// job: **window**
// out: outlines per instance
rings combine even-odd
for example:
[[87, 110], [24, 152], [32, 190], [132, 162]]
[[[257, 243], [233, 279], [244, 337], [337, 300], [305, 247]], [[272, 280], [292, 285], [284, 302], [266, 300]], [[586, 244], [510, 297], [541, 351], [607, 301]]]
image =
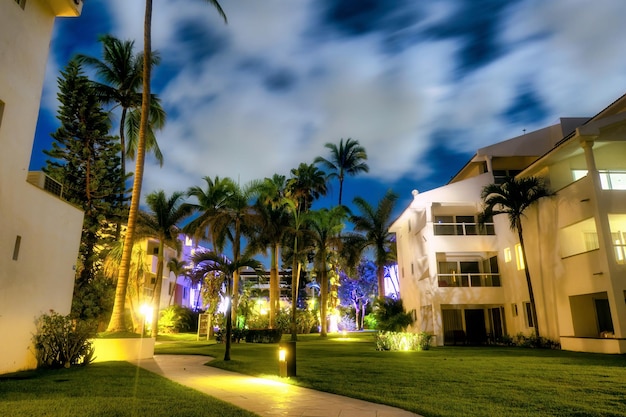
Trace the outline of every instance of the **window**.
[[518, 315], [518, 307], [516, 303], [513, 303], [512, 306], [512, 313], [513, 317], [517, 317]]
[[159, 251], [159, 249], [160, 248], [156, 247], [154, 248], [153, 249], [153, 255], [158, 255]]
[[589, 218], [568, 226], [564, 227], [559, 231], [560, 249], [561, 256], [565, 258], [574, 255], [587, 252], [598, 249], [600, 246], [595, 222], [594, 218]]
[[480, 260], [443, 260], [438, 262], [438, 287], [497, 287], [501, 286], [497, 262], [497, 256]]
[[[626, 171], [620, 170], [599, 170], [600, 181], [603, 190], [626, 190]], [[587, 170], [572, 170], [572, 174], [574, 181], [576, 181], [586, 176], [588, 172]]]
[[520, 244], [516, 244], [515, 248], [516, 252], [516, 256], [517, 268], [518, 270], [522, 270], [525, 269], [525, 265], [521, 246]]
[[511, 262], [512, 258], [511, 249], [507, 247], [507, 248], [504, 249], [504, 259], [506, 263], [507, 263]]
[[524, 305], [524, 309], [526, 322], [527, 327], [532, 328], [536, 327], [534, 325], [532, 311], [531, 304], [528, 302], [524, 302], [523, 305]]
[[495, 235], [495, 231], [493, 223], [491, 219], [488, 219], [484, 226], [484, 230], [480, 230], [476, 215], [439, 215], [434, 217], [434, 234], [438, 236], [455, 236], [486, 235]]
[[498, 185], [503, 184], [507, 178], [513, 177], [520, 173], [522, 171], [520, 170], [494, 170], [493, 173], [494, 179], [494, 183]]

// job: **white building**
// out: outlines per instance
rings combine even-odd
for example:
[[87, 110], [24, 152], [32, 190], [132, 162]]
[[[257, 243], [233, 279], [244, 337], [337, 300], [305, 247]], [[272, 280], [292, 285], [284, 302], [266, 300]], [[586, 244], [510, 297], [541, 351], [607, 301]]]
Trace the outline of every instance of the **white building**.
[[417, 319], [412, 330], [433, 332], [438, 345], [460, 343], [484, 343], [503, 335], [532, 334], [535, 325], [529, 315], [529, 299], [523, 265], [520, 261], [517, 234], [511, 231], [506, 216], [500, 215], [483, 229], [478, 228], [476, 215], [481, 211], [480, 193], [483, 187], [510, 175], [543, 177], [558, 196], [542, 200], [528, 211], [523, 221], [525, 243], [536, 302], [540, 335], [559, 342], [564, 349], [595, 352], [626, 353], [626, 265], [624, 249], [626, 224], [626, 107], [626, 99], [622, 98], [591, 119], [562, 119], [559, 124], [481, 149], [447, 185], [424, 193], [414, 193], [414, 200], [390, 228], [397, 236], [401, 296], [407, 309], [415, 309]]
[[42, 314], [53, 310], [62, 314], [70, 313], [76, 262], [81, 234], [83, 212], [57, 197], [27, 182], [27, 177], [52, 29], [56, 16], [78, 16], [82, 8], [82, 0], [7, 0], [0, 2], [0, 114], [0, 219], [0, 329], [4, 341], [0, 344], [0, 374], [36, 367], [36, 362], [32, 347], [32, 337], [35, 332], [35, 321]]

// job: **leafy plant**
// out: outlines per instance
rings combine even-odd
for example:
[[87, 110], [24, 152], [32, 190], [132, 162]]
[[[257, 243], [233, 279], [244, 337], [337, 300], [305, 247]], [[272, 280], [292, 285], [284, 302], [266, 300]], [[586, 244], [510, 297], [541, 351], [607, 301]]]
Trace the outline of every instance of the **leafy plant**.
[[376, 350], [395, 351], [417, 351], [428, 350], [430, 347], [430, 342], [432, 338], [431, 334], [424, 332], [418, 334], [405, 332], [390, 332], [382, 331], [377, 333], [376, 338]]
[[[193, 326], [194, 314], [189, 308], [174, 305], [167, 308], [160, 313], [159, 326], [159, 332], [168, 333], [176, 333], [190, 330]], [[196, 320], [197, 322], [197, 315]]]
[[402, 299], [387, 298], [378, 299], [375, 304], [374, 315], [378, 324], [377, 328], [382, 331], [397, 332], [401, 332], [414, 322], [413, 314], [405, 311], [403, 304]]
[[52, 310], [48, 313], [39, 317], [37, 325], [37, 333], [33, 338], [39, 367], [58, 368], [68, 368], [72, 365], [86, 365], [93, 361], [94, 349], [89, 339], [95, 337], [95, 329], [92, 323], [79, 320], [73, 320], [68, 316], [61, 315]]

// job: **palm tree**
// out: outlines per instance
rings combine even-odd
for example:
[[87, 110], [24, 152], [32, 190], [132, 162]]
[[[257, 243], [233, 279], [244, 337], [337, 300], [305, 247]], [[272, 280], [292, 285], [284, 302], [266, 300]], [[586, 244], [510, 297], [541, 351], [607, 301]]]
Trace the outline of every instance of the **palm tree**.
[[165, 245], [176, 249], [180, 244], [178, 237], [180, 230], [178, 224], [191, 213], [189, 206], [180, 203], [185, 193], [179, 192], [175, 192], [168, 198], [161, 189], [150, 194], [146, 198], [146, 203], [151, 212], [140, 211], [139, 216], [139, 227], [144, 235], [150, 235], [158, 241], [156, 281], [153, 294], [153, 314], [151, 335], [156, 338], [158, 331], [158, 321], [163, 277], [164, 263], [164, 253]]
[[258, 274], [263, 274], [262, 265], [257, 261], [253, 259], [243, 257], [236, 261], [229, 261], [227, 258], [212, 251], [206, 252], [197, 252], [192, 258], [197, 270], [203, 271], [206, 274], [216, 272], [216, 277], [221, 277], [226, 287], [226, 293], [229, 298], [225, 315], [226, 323], [225, 350], [224, 361], [230, 361], [230, 357], [232, 330], [232, 316], [231, 312], [232, 306], [232, 300], [234, 291], [233, 286], [233, 276], [241, 267], [250, 267]]
[[270, 328], [274, 326], [277, 313], [279, 309], [280, 291], [279, 269], [280, 251], [285, 234], [290, 224], [290, 214], [286, 208], [287, 200], [285, 196], [286, 188], [286, 177], [276, 174], [271, 178], [266, 178], [259, 186], [259, 196], [254, 206], [259, 218], [258, 226], [248, 242], [248, 251], [259, 252], [270, 249], [270, 312], [269, 316]]
[[[259, 183], [254, 180], [242, 187], [233, 182], [231, 192], [224, 207], [217, 212], [213, 218], [213, 227], [218, 240], [218, 246], [222, 249], [224, 238], [226, 238], [232, 243], [233, 263], [237, 263], [241, 256], [241, 246], [243, 237], [248, 235], [253, 231], [253, 226], [259, 222], [259, 217], [252, 205], [252, 200], [258, 195]], [[237, 311], [239, 288], [239, 270], [233, 271], [233, 283], [232, 314], [235, 322]]]
[[[137, 152], [134, 176], [124, 249], [117, 282], [115, 300], [111, 319], [107, 331], [125, 331], [124, 314], [124, 304], [128, 279], [130, 262], [140, 202], [145, 160], [147, 134], [149, 126], [149, 111], [151, 104], [151, 82], [152, 56], [151, 35], [152, 13], [152, 0], [146, 0], [144, 22], [144, 40], [141, 112], [137, 148]], [[226, 23], [226, 16], [219, 3], [215, 0], [205, 0], [215, 7]]]
[[374, 259], [377, 269], [378, 292], [379, 298], [385, 298], [385, 285], [384, 281], [385, 273], [385, 266], [396, 259], [393, 234], [388, 232], [392, 221], [391, 217], [395, 203], [398, 197], [395, 193], [388, 191], [375, 208], [361, 197], [356, 197], [353, 201], [354, 206], [361, 213], [351, 215], [350, 219], [354, 226], [354, 231], [363, 233], [361, 234], [352, 233], [346, 236], [347, 247], [353, 250], [357, 255], [353, 254], [352, 263], [358, 262], [359, 256], [366, 248], [371, 248], [374, 252]]
[[318, 282], [320, 285], [320, 312], [321, 330], [320, 334], [323, 338], [327, 336], [327, 322], [326, 324], [329, 287], [328, 276], [328, 265], [335, 249], [341, 244], [340, 232], [344, 226], [342, 222], [346, 215], [346, 209], [342, 206], [337, 206], [330, 210], [324, 208], [310, 213], [310, 227], [311, 235], [315, 244], [315, 266]]
[[287, 188], [286, 195], [295, 201], [301, 212], [305, 212], [311, 209], [313, 201], [322, 196], [325, 196], [327, 192], [327, 184], [324, 172], [312, 164], [301, 163], [298, 167], [291, 170], [291, 177], [287, 182]]
[[483, 224], [497, 214], [504, 214], [508, 216], [511, 230], [516, 230], [518, 234], [527, 285], [529, 294], [532, 319], [535, 326], [536, 337], [540, 337], [533, 289], [527, 261], [523, 238], [522, 217], [526, 209], [536, 203], [539, 199], [556, 195], [545, 184], [543, 180], [536, 177], [520, 178], [508, 177], [502, 185], [494, 184], [485, 185], [481, 194], [484, 206], [479, 216], [479, 223]]
[[367, 154], [365, 148], [360, 145], [358, 141], [348, 138], [345, 143], [341, 138], [338, 146], [332, 143], [326, 143], [325, 147], [329, 149], [331, 153], [330, 160], [319, 156], [314, 161], [315, 164], [320, 164], [329, 170], [328, 178], [337, 178], [339, 182], [339, 198], [338, 205], [342, 204], [343, 183], [346, 175], [354, 176], [362, 172], [369, 173], [369, 167], [365, 161], [367, 160]]
[[194, 236], [197, 241], [204, 239], [210, 240], [213, 245], [213, 250], [220, 252], [223, 250], [223, 242], [215, 229], [214, 221], [217, 214], [225, 209], [236, 185], [230, 178], [221, 178], [217, 176], [213, 179], [207, 176], [203, 178], [206, 184], [205, 189], [195, 186], [188, 189], [187, 196], [196, 198], [197, 203], [187, 203], [191, 208], [192, 212], [200, 214], [193, 220], [184, 227], [184, 232]]
[[[171, 258], [167, 263], [167, 267], [171, 273], [175, 274], [175, 286], [177, 283], [178, 277], [182, 276], [188, 279], [191, 279], [190, 270], [187, 261], [182, 261], [175, 258]], [[172, 305], [175, 293], [175, 287], [170, 294], [170, 299], [168, 305]]]

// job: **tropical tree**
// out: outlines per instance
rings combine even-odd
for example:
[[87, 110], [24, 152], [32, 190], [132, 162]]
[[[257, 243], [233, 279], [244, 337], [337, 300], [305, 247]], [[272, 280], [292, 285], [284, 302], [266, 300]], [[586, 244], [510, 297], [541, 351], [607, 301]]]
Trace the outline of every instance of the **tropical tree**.
[[266, 178], [259, 186], [259, 196], [255, 204], [254, 209], [259, 216], [257, 225], [248, 242], [248, 252], [255, 252], [266, 251], [269, 247], [270, 253], [270, 310], [269, 319], [270, 327], [274, 326], [277, 313], [279, 309], [280, 292], [279, 265], [281, 247], [286, 233], [290, 225], [291, 216], [287, 208], [286, 187], [286, 177], [276, 174], [271, 178]]
[[119, 168], [115, 161], [120, 148], [118, 139], [107, 134], [110, 128], [109, 114], [103, 110], [93, 87], [83, 72], [79, 62], [72, 60], [61, 73], [58, 80], [60, 105], [57, 116], [62, 125], [52, 134], [52, 149], [43, 152], [49, 157], [43, 170], [48, 175], [62, 185], [62, 198], [81, 208], [84, 212], [81, 239], [76, 271], [72, 312], [74, 318], [89, 319], [106, 315], [111, 307], [108, 302], [102, 302], [108, 292], [107, 282], [103, 281], [101, 271], [101, 253], [110, 247], [114, 240], [111, 225], [122, 214], [117, 200], [121, 176]]
[[528, 266], [523, 237], [522, 219], [525, 210], [542, 198], [556, 195], [549, 189], [541, 178], [533, 177], [521, 178], [509, 177], [501, 184], [490, 184], [485, 186], [482, 191], [483, 209], [479, 216], [479, 223], [483, 224], [495, 215], [504, 214], [508, 216], [510, 228], [517, 231], [524, 265], [524, 269], [529, 295], [532, 319], [535, 326], [536, 337], [540, 337], [539, 326], [537, 319], [537, 314], [532, 282]]
[[[129, 269], [140, 202], [145, 160], [146, 147], [149, 125], [149, 111], [151, 104], [151, 91], [152, 47], [151, 43], [152, 7], [152, 0], [146, 0], [144, 22], [144, 41], [142, 85], [142, 97], [135, 169], [125, 240], [124, 250], [117, 283], [113, 311], [108, 328], [109, 331], [125, 331], [124, 314], [124, 304], [128, 279]], [[217, 0], [205, 0], [210, 4], [215, 7], [226, 23], [226, 16]]]
[[139, 227], [143, 236], [151, 236], [158, 241], [157, 265], [156, 278], [152, 301], [153, 305], [153, 313], [151, 333], [152, 337], [156, 337], [158, 333], [158, 323], [164, 266], [164, 250], [166, 246], [178, 249], [180, 242], [177, 237], [181, 231], [177, 225], [183, 220], [190, 215], [191, 211], [189, 206], [182, 204], [183, 192], [175, 192], [168, 198], [161, 189], [150, 194], [146, 198], [146, 202], [149, 212], [141, 211], [139, 214]]
[[[242, 256], [242, 241], [244, 237], [250, 235], [259, 221], [259, 215], [254, 209], [252, 202], [254, 198], [258, 195], [259, 182], [253, 181], [243, 186], [240, 186], [233, 182], [231, 192], [224, 207], [217, 212], [213, 218], [213, 227], [218, 240], [218, 247], [222, 249], [224, 240], [227, 239], [231, 242], [233, 255], [232, 260], [235, 265]], [[236, 321], [239, 290], [239, 270], [233, 271], [233, 296], [231, 301], [232, 307], [233, 321]]]
[[329, 179], [333, 178], [337, 178], [339, 182], [339, 196], [338, 205], [342, 204], [343, 183], [346, 175], [353, 176], [363, 172], [369, 172], [369, 167], [365, 161], [367, 160], [367, 154], [365, 148], [359, 144], [358, 140], [348, 138], [345, 143], [342, 137], [338, 145], [331, 143], [326, 143], [325, 147], [329, 149], [331, 154], [329, 159], [319, 156], [314, 160], [314, 164], [319, 164], [329, 171], [327, 176]]
[[213, 246], [213, 250], [220, 252], [223, 250], [223, 236], [218, 236], [218, 232], [215, 229], [215, 219], [218, 213], [226, 209], [230, 197], [233, 193], [236, 185], [230, 178], [221, 178], [217, 176], [213, 179], [207, 176], [203, 178], [206, 184], [204, 189], [198, 186], [195, 186], [188, 189], [187, 196], [195, 198], [198, 203], [187, 203], [191, 208], [192, 212], [199, 215], [195, 218], [184, 227], [184, 232], [193, 236], [196, 241], [205, 240], [211, 241]]
[[377, 266], [371, 261], [366, 259], [362, 259], [357, 268], [356, 276], [353, 278], [349, 276], [343, 271], [340, 275], [340, 284], [338, 292], [342, 305], [351, 305], [355, 310], [355, 322], [357, 331], [364, 329], [364, 320], [366, 309], [372, 300], [376, 298], [377, 292]]
[[[119, 163], [121, 172], [120, 181], [119, 205], [123, 206], [126, 201], [126, 181], [127, 177], [125, 163], [127, 159], [134, 159], [137, 145], [138, 128], [140, 116], [142, 73], [143, 58], [141, 54], [134, 54], [134, 41], [122, 41], [110, 35], [105, 35], [99, 38], [103, 46], [103, 60], [82, 54], [77, 55], [77, 61], [88, 65], [95, 69], [96, 75], [102, 82], [92, 81], [96, 93], [102, 103], [108, 105], [121, 108], [119, 131], [119, 136], [121, 147]], [[165, 123], [166, 116], [157, 96], [153, 95], [150, 102], [150, 117], [147, 134], [146, 149], [152, 152], [162, 166], [163, 157], [156, 140], [154, 129], [162, 129]], [[121, 215], [117, 222], [116, 239], [119, 239], [121, 231]], [[159, 64], [159, 56], [153, 53], [152, 66]]]
[[231, 310], [233, 307], [232, 302], [234, 290], [233, 285], [233, 276], [241, 267], [250, 267], [258, 274], [263, 274], [263, 269], [261, 263], [253, 259], [243, 257], [234, 262], [227, 259], [227, 258], [212, 251], [205, 252], [197, 252], [192, 258], [197, 270], [204, 272], [206, 274], [217, 273], [212, 276], [221, 281], [225, 284], [227, 297], [228, 297], [227, 308], [225, 313], [226, 327], [224, 361], [230, 361], [230, 357], [232, 333], [232, 317]]
[[361, 197], [357, 197], [352, 201], [358, 213], [351, 215], [350, 219], [354, 226], [355, 233], [351, 233], [346, 236], [347, 253], [352, 252], [352, 262], [359, 259], [362, 252], [368, 248], [373, 250], [374, 261], [377, 267], [378, 293], [379, 298], [385, 298], [385, 267], [396, 260], [394, 235], [388, 231], [392, 221], [391, 215], [398, 197], [394, 192], [388, 191], [375, 208]]
[[[175, 258], [171, 258], [167, 263], [167, 267], [170, 272], [174, 274], [175, 278], [175, 284], [177, 283], [178, 277], [184, 277], [190, 280], [191, 278], [190, 272], [191, 272], [187, 261], [179, 260]], [[176, 290], [174, 288], [170, 293], [170, 299], [168, 305], [173, 305], [173, 301]]]
[[286, 195], [295, 201], [300, 212], [305, 212], [310, 210], [314, 201], [320, 197], [326, 195], [327, 191], [327, 184], [324, 172], [312, 164], [301, 163], [298, 167], [291, 170], [291, 176], [287, 182], [287, 188]]
[[340, 246], [341, 242], [340, 233], [344, 226], [343, 220], [346, 216], [346, 209], [342, 206], [337, 206], [332, 209], [323, 208], [319, 210], [310, 212], [310, 220], [309, 224], [312, 238], [315, 243], [315, 251], [314, 260], [317, 279], [320, 286], [320, 312], [321, 330], [320, 334], [323, 338], [327, 336], [327, 314], [329, 290], [329, 282], [328, 278], [329, 266], [333, 252]]

